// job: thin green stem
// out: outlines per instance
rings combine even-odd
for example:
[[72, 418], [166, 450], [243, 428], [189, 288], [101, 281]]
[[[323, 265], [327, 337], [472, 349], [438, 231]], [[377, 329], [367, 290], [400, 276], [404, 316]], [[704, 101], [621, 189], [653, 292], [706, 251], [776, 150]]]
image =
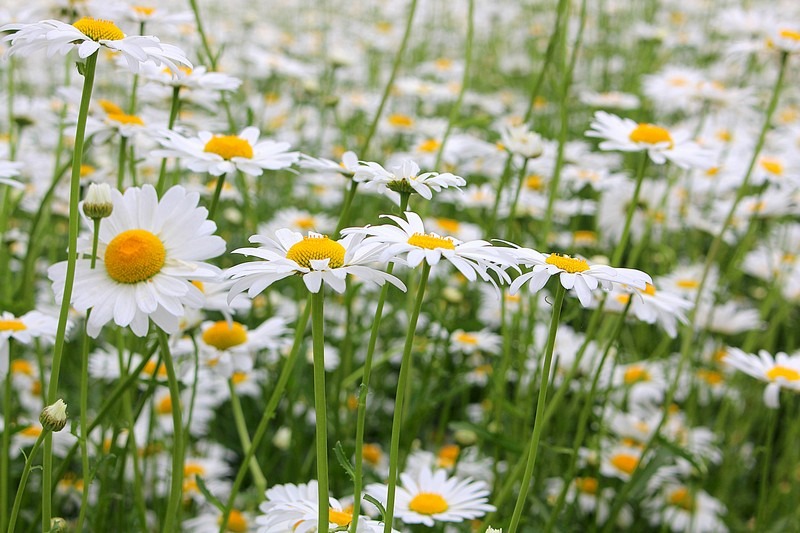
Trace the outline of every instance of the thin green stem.
[[2, 434], [2, 446], [0, 453], [0, 531], [5, 531], [8, 518], [9, 474], [9, 462], [10, 440], [12, 432], [12, 423], [13, 419], [12, 414], [12, 366], [14, 343], [13, 338], [8, 338], [8, 351], [7, 356], [9, 360], [8, 369], [4, 378], [3, 389], [3, 406], [4, 426]]
[[203, 50], [205, 53], [212, 71], [216, 70], [216, 56], [211, 51], [206, 33], [205, 32], [198, 6], [196, 0], [189, 0], [190, 7], [194, 15], [195, 21]]
[[[78, 204], [80, 191], [80, 172], [82, 161], [86, 125], [94, 82], [98, 53], [96, 52], [85, 59], [84, 81], [75, 135], [70, 187], [69, 208], [69, 230], [67, 266], [53, 353], [50, 381], [48, 385], [47, 405], [51, 405], [56, 400], [62, 356], [66, 339], [66, 331], [74, 282], [77, 258], [77, 241], [80, 217]], [[51, 514], [52, 460], [52, 435], [48, 434], [45, 438], [43, 457], [42, 506], [42, 531], [49, 531]]]
[[[226, 177], [226, 174], [223, 174], [217, 177], [216, 185], [213, 198], [209, 208], [209, 213], [208, 218], [213, 220], [220, 198]], [[243, 193], [247, 193], [244, 190]]]
[[612, 256], [611, 265], [619, 266], [625, 251], [629, 237], [633, 218], [636, 211], [642, 184], [648, 159], [648, 155], [646, 151], [640, 154], [640, 159], [636, 175], [635, 188], [627, 210], [626, 217], [621, 236]]
[[50, 431], [44, 429], [39, 435], [34, 443], [33, 447], [27, 456], [20, 480], [11, 512], [10, 520], [7, 529], [3, 529], [9, 533], [15, 533], [15, 528], [16, 522], [21, 506], [22, 500], [32, 466], [32, 464], [45, 437]]
[[[243, 411], [242, 407], [234, 386], [233, 379], [228, 380], [232, 408], [235, 424], [242, 448], [246, 454], [252, 446], [252, 442], [248, 433]], [[263, 493], [266, 489], [267, 481], [257, 462], [255, 457], [251, 457], [249, 463], [249, 467], [259, 494]]]
[[545, 351], [533, 430], [529, 443], [529, 448], [525, 470], [509, 528], [509, 533], [516, 533], [528, 494], [536, 460], [539, 444], [544, 426], [543, 414], [545, 405], [555, 343], [561, 312], [566, 290], [558, 281], [547, 343]]
[[414, 336], [431, 268], [428, 262], [424, 262], [417, 289], [416, 297], [409, 321], [398, 379], [392, 427], [390, 454], [390, 463], [384, 533], [390, 533], [392, 529], [399, 465], [399, 454], [400, 428], [402, 424], [405, 398], [412, 361], [412, 351]]
[[320, 287], [319, 291], [311, 295], [312, 333], [314, 388], [315, 406], [317, 475], [318, 483], [318, 531], [328, 531], [329, 521], [329, 511], [328, 507], [329, 495], [328, 472], [327, 421], [327, 409], [325, 379], [324, 352], [324, 287]]
[[761, 458], [761, 467], [758, 500], [756, 516], [756, 525], [759, 530], [763, 530], [767, 529], [767, 509], [769, 502], [769, 496], [774, 494], [772, 488], [768, 486], [770, 468], [774, 463], [775, 459], [773, 455], [773, 451], [776, 434], [778, 415], [775, 409], [769, 409], [768, 419], [765, 430], [766, 434], [766, 440]]
[[[178, 115], [180, 107], [180, 98], [179, 94], [182, 87], [178, 86], [173, 87], [168, 126], [167, 130], [172, 130]], [[167, 158], [166, 157], [162, 159], [159, 171], [159, 175], [156, 188], [157, 193], [159, 197], [163, 194], [166, 183]]]
[[158, 334], [161, 354], [167, 373], [168, 388], [170, 393], [173, 427], [171, 483], [169, 498], [162, 531], [168, 533], [176, 530], [174, 524], [177, 519], [182, 496], [184, 465], [184, 434], [182, 418], [180, 392], [174, 364], [169, 345], [169, 339], [163, 330], [159, 329]]
[[292, 348], [280, 374], [260, 421], [253, 436], [250, 449], [246, 452], [237, 474], [220, 520], [220, 528], [219, 533], [225, 533], [231, 510], [247, 471], [249, 462], [254, 455], [266, 432], [269, 422], [273, 417], [287, 385], [300, 352], [304, 335], [311, 313], [311, 294], [309, 299], [297, 324]]

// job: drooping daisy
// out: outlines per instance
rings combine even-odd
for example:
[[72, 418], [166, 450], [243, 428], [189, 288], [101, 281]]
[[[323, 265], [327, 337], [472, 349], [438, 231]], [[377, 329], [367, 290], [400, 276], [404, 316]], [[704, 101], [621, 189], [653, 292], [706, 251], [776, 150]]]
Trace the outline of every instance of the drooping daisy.
[[0, 184], [4, 184], [19, 189], [25, 188], [23, 184], [11, 178], [18, 176], [20, 173], [20, 169], [24, 167], [24, 163], [4, 160], [0, 160]]
[[524, 158], [536, 158], [542, 155], [544, 148], [541, 136], [537, 133], [531, 131], [526, 124], [517, 125], [507, 124], [501, 131], [501, 136], [500, 141], [504, 148], [514, 155], [518, 155]]
[[[437, 522], [459, 522], [475, 519], [497, 509], [488, 503], [489, 489], [486, 483], [468, 478], [448, 477], [446, 470], [440, 469], [434, 471], [429, 468], [422, 468], [415, 478], [405, 473], [400, 475], [402, 486], [398, 486], [395, 507], [395, 516], [407, 524], [420, 524], [433, 528]], [[365, 491], [386, 505], [388, 487], [379, 484], [370, 484]]]
[[[146, 185], [142, 188], [128, 188], [123, 196], [117, 189], [112, 191], [113, 212], [100, 226], [97, 266], [92, 270], [90, 259], [79, 259], [76, 266], [75, 289], [72, 296], [72, 305], [79, 311], [92, 310], [87, 326], [88, 335], [97, 337], [103, 325], [112, 319], [119, 326], [130, 327], [137, 336], [147, 334], [150, 318], [167, 333], [177, 332], [185, 306], [198, 308], [203, 305], [203, 294], [190, 280], [214, 279], [221, 274], [219, 269], [203, 261], [221, 254], [225, 248], [224, 240], [214, 234], [217, 224], [207, 219], [207, 209], [198, 206], [199, 196], [179, 186], [170, 188], [159, 201], [153, 186]], [[63, 294], [66, 271], [66, 261], [52, 266], [47, 272], [58, 300]], [[81, 243], [81, 252], [91, 252], [90, 240]]]
[[335, 242], [326, 236], [311, 232], [305, 237], [299, 233], [284, 228], [277, 231], [273, 238], [263, 235], [253, 235], [249, 242], [260, 244], [260, 248], [240, 248], [233, 252], [256, 257], [262, 260], [239, 264], [229, 269], [226, 274], [230, 278], [236, 280], [229, 293], [229, 301], [246, 289], [251, 299], [276, 281], [296, 274], [301, 275], [308, 290], [315, 293], [319, 292], [323, 281], [337, 292], [343, 292], [346, 287], [345, 279], [348, 273], [381, 286], [388, 281], [405, 292], [405, 286], [398, 278], [367, 265], [377, 262], [385, 246], [375, 242], [367, 243], [362, 234], [352, 233]]
[[663, 164], [668, 160], [683, 168], [697, 167], [702, 168], [711, 168], [715, 162], [712, 154], [691, 140], [689, 132], [680, 130], [672, 131], [657, 125], [646, 123], [637, 123], [630, 119], [621, 117], [603, 111], [599, 111], [594, 114], [594, 119], [585, 135], [602, 139], [599, 146], [601, 150], [617, 150], [629, 152], [647, 151], [649, 157], [655, 164]]
[[666, 333], [673, 338], [677, 335], [677, 323], [687, 323], [687, 318], [685, 313], [693, 307], [693, 302], [667, 291], [657, 290], [653, 284], [648, 283], [644, 290], [633, 289], [627, 290], [621, 286], [613, 291], [606, 302], [610, 302], [609, 309], [622, 310], [632, 297], [630, 312], [638, 319], [649, 324], [656, 323], [663, 327]]
[[57, 326], [57, 320], [52, 317], [38, 311], [31, 311], [18, 317], [4, 310], [0, 315], [0, 377], [5, 376], [9, 368], [9, 355], [8, 351], [10, 339], [23, 344], [29, 344], [35, 339], [41, 339], [49, 343], [54, 342]]
[[453, 187], [457, 188], [466, 185], [464, 178], [448, 173], [426, 172], [421, 174], [419, 164], [409, 159], [405, 159], [399, 164], [388, 169], [374, 162], [365, 162], [360, 165], [353, 178], [357, 182], [362, 183], [365, 189], [372, 189], [381, 194], [385, 194], [397, 202], [400, 193], [416, 193], [429, 201], [432, 197], [434, 192]]
[[406, 219], [391, 215], [382, 215], [398, 225], [390, 224], [360, 228], [348, 228], [342, 231], [343, 234], [364, 233], [371, 236], [365, 242], [382, 244], [387, 246], [383, 254], [383, 260], [401, 260], [413, 268], [425, 261], [433, 267], [443, 259], [447, 260], [454, 266], [470, 281], [474, 281], [479, 277], [485, 281], [495, 282], [486, 271], [492, 271], [505, 281], [511, 281], [504, 269], [514, 264], [512, 258], [505, 249], [492, 246], [488, 241], [480, 240], [463, 242], [448, 236], [441, 236], [434, 233], [426, 233], [422, 220], [415, 212], [405, 212]]
[[202, 131], [195, 137], [186, 137], [172, 130], [161, 131], [158, 140], [165, 149], [153, 151], [152, 155], [162, 157], [174, 157], [181, 158], [189, 169], [195, 172], [205, 172], [217, 177], [237, 170], [253, 176], [260, 176], [264, 170], [275, 170], [287, 168], [299, 158], [299, 152], [289, 152], [290, 143], [267, 140], [259, 141], [260, 131], [255, 127], [247, 127], [238, 135], [215, 135], [207, 131]]
[[650, 276], [638, 270], [625, 268], [616, 268], [605, 265], [590, 265], [585, 259], [552, 253], [544, 254], [530, 248], [514, 248], [513, 252], [521, 265], [531, 266], [531, 270], [519, 276], [512, 282], [509, 290], [513, 294], [517, 293], [522, 286], [527, 283], [530, 291], [535, 292], [541, 289], [551, 276], [558, 274], [561, 285], [566, 289], [574, 289], [582, 306], [587, 307], [591, 303], [593, 291], [599, 287], [605, 290], [609, 290], [616, 284], [624, 284], [641, 289], [645, 289], [647, 283], [652, 283]]
[[775, 409], [779, 408], [779, 395], [781, 387], [800, 393], [800, 355], [788, 355], [782, 352], [772, 355], [763, 349], [757, 354], [749, 354], [737, 348], [730, 347], [723, 358], [724, 363], [768, 384], [765, 389], [763, 397], [765, 405], [770, 408]]
[[127, 36], [111, 21], [84, 17], [72, 24], [67, 24], [57, 20], [44, 20], [36, 23], [24, 24], [7, 24], [0, 27], [0, 33], [13, 32], [1, 38], [0, 42], [10, 42], [6, 55], [28, 55], [39, 50], [46, 50], [49, 57], [55, 54], [65, 55], [77, 47], [79, 58], [86, 58], [95, 53], [102, 47], [121, 53], [125, 59], [128, 69], [134, 73], [138, 72], [143, 62], [150, 61], [168, 68], [173, 72], [179, 71], [178, 64], [192, 67], [185, 54], [181, 49], [173, 45], [162, 43], [154, 36]]

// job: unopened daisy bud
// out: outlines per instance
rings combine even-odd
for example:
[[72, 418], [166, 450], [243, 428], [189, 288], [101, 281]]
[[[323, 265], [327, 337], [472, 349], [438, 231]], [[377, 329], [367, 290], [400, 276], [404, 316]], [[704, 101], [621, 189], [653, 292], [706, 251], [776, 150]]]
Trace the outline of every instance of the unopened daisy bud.
[[477, 435], [474, 431], [466, 429], [455, 430], [454, 438], [459, 445], [464, 446], [468, 446], [474, 444], [477, 440]]
[[113, 204], [111, 198], [111, 187], [107, 184], [101, 184], [91, 183], [89, 187], [86, 197], [83, 204], [83, 211], [86, 216], [93, 220], [105, 218], [111, 215], [113, 210]]
[[68, 531], [68, 526], [67, 521], [63, 518], [59, 517], [51, 518], [50, 527], [50, 533], [60, 533], [64, 532], [64, 533]]
[[502, 528], [497, 529], [490, 526], [488, 528], [486, 533], [502, 533]]
[[55, 432], [61, 431], [65, 427], [67, 420], [67, 415], [66, 410], [67, 406], [62, 399], [58, 399], [55, 403], [44, 408], [41, 413], [39, 419], [44, 429]]
[[291, 431], [288, 427], [282, 426], [277, 431], [272, 441], [275, 446], [280, 450], [287, 450], [291, 443]]

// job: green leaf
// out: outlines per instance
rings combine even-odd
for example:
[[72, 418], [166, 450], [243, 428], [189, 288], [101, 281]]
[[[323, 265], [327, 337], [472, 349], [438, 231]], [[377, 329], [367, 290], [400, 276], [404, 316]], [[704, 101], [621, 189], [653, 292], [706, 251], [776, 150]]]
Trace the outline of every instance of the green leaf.
[[208, 502], [215, 506], [219, 511], [224, 513], [225, 509], [225, 505], [216, 497], [210, 492], [206, 485], [204, 481], [199, 475], [195, 477], [199, 491], [201, 492]]
[[353, 466], [350, 462], [345, 453], [342, 444], [338, 440], [334, 448], [336, 457], [339, 463], [346, 472], [351, 479], [351, 480], [355, 481], [355, 471]]

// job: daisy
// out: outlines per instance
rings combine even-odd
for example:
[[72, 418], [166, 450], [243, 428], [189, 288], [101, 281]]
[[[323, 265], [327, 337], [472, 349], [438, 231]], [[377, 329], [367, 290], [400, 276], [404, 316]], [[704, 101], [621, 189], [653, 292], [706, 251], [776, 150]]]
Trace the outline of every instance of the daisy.
[[20, 169], [24, 167], [24, 163], [5, 160], [0, 160], [0, 184], [4, 184], [16, 188], [23, 189], [25, 185], [11, 178], [20, 175]]
[[[316, 480], [311, 480], [308, 484], [295, 484], [275, 485], [265, 492], [267, 500], [258, 507], [262, 514], [255, 519], [259, 533], [310, 533], [317, 530], [318, 512], [319, 505], [317, 496], [318, 484]], [[334, 498], [329, 498], [329, 530], [336, 530], [349, 525], [353, 519], [351, 508], [345, 506], [338, 500]], [[366, 516], [359, 516], [358, 525], [358, 532], [365, 533], [378, 533], [383, 531], [384, 525]]]
[[260, 131], [255, 127], [247, 127], [238, 135], [215, 135], [207, 131], [202, 131], [195, 137], [185, 137], [173, 130], [163, 130], [157, 140], [166, 149], [153, 151], [152, 155], [160, 157], [177, 157], [182, 159], [191, 171], [208, 173], [214, 176], [220, 176], [237, 170], [253, 176], [260, 176], [265, 169], [272, 170], [284, 169], [296, 162], [299, 156], [299, 152], [289, 152], [290, 143], [267, 140], [259, 141]]
[[515, 155], [518, 155], [526, 159], [535, 158], [541, 156], [544, 150], [543, 142], [541, 136], [537, 133], [530, 131], [527, 125], [513, 125], [509, 124], [502, 129], [501, 133], [500, 142], [504, 149]]
[[[219, 510], [213, 509], [202, 512], [196, 516], [183, 522], [183, 530], [198, 533], [218, 533], [220, 530], [220, 525], [222, 521], [222, 515]], [[244, 533], [261, 531], [256, 529], [256, 525], [250, 513], [243, 512], [235, 509], [231, 509], [228, 520], [224, 533]]]
[[142, 65], [142, 75], [155, 82], [168, 86], [197, 90], [223, 92], [221, 91], [235, 91], [242, 85], [242, 79], [220, 72], [209, 72], [206, 66], [198, 66], [194, 68], [182, 68], [178, 70], [177, 75], [172, 75], [164, 69], [153, 63], [147, 62]]
[[502, 336], [485, 329], [478, 331], [468, 332], [462, 329], [459, 329], [454, 331], [450, 337], [450, 352], [460, 352], [466, 354], [471, 354], [479, 352], [496, 355], [499, 354], [502, 346]]
[[653, 284], [647, 283], [646, 287], [642, 290], [620, 287], [615, 289], [607, 300], [608, 308], [621, 311], [628, 303], [632, 297], [631, 292], [633, 290], [633, 300], [629, 311], [638, 319], [649, 324], [659, 324], [670, 337], [674, 338], [677, 334], [677, 323], [687, 324], [686, 312], [694, 307], [694, 303], [676, 294], [667, 291], [657, 290]]
[[347, 151], [343, 153], [339, 162], [324, 158], [316, 158], [302, 153], [298, 162], [298, 166], [303, 169], [321, 172], [337, 172], [347, 177], [351, 177], [361, 168], [361, 164], [358, 159], [355, 153], [351, 151]]
[[[437, 522], [459, 522], [478, 518], [497, 509], [488, 503], [489, 489], [487, 484], [482, 481], [475, 481], [469, 478], [448, 477], [446, 470], [440, 469], [434, 471], [429, 468], [419, 470], [416, 478], [404, 473], [400, 475], [402, 484], [397, 489], [395, 508], [395, 516], [407, 524], [421, 524], [428, 527], [434, 527]], [[367, 487], [367, 492], [385, 504], [387, 497], [387, 486], [379, 484], [372, 484]]]
[[774, 356], [763, 350], [759, 351], [758, 355], [746, 353], [738, 348], [728, 348], [723, 360], [724, 363], [755, 378], [768, 383], [764, 391], [763, 401], [767, 407], [774, 409], [779, 408], [779, 397], [780, 389], [785, 388], [800, 393], [800, 355], [788, 355], [781, 351]]
[[591, 265], [584, 259], [555, 253], [543, 254], [528, 248], [516, 248], [512, 251], [516, 256], [519, 264], [532, 267], [530, 271], [519, 276], [511, 283], [510, 290], [511, 294], [516, 294], [526, 282], [531, 293], [541, 290], [551, 276], [558, 274], [561, 285], [566, 289], [574, 289], [582, 306], [588, 307], [592, 300], [592, 292], [599, 287], [605, 290], [610, 290], [616, 284], [624, 284], [641, 289], [645, 289], [647, 283], [652, 283], [650, 276], [638, 270], [625, 268], [616, 268], [605, 265]]
[[[72, 306], [80, 312], [92, 309], [87, 325], [88, 334], [96, 339], [105, 324], [111, 320], [121, 327], [129, 326], [138, 337], [146, 335], [150, 318], [167, 333], [177, 332], [185, 306], [198, 308], [203, 305], [202, 293], [190, 280], [216, 278], [220, 273], [219, 269], [202, 261], [222, 254], [226, 245], [220, 237], [212, 235], [217, 225], [207, 219], [207, 209], [198, 206], [199, 196], [179, 186], [171, 187], [159, 201], [153, 186], [146, 185], [142, 188], [128, 188], [123, 196], [117, 189], [112, 191], [113, 212], [100, 226], [97, 265], [93, 270], [89, 259], [79, 259], [76, 268], [75, 289], [72, 296]], [[48, 271], [57, 299], [62, 299], [66, 274], [66, 261], [52, 265]], [[83, 252], [91, 251], [90, 239], [82, 243]]]
[[601, 150], [617, 150], [629, 152], [647, 151], [649, 157], [655, 164], [664, 164], [668, 160], [683, 168], [697, 167], [708, 168], [714, 165], [712, 154], [691, 140], [688, 131], [671, 131], [663, 127], [647, 123], [637, 123], [630, 119], [607, 113], [599, 110], [595, 116], [585, 136], [603, 139], [599, 146]]
[[31, 311], [18, 317], [4, 310], [0, 314], [0, 377], [5, 376], [9, 368], [9, 346], [10, 340], [24, 344], [31, 344], [34, 339], [41, 339], [49, 343], [54, 342], [58, 323], [56, 319], [38, 311]]
[[142, 63], [148, 61], [164, 66], [174, 73], [179, 70], [178, 64], [192, 67], [185, 54], [181, 49], [173, 45], [162, 43], [154, 36], [127, 36], [111, 21], [84, 17], [71, 25], [55, 20], [44, 20], [36, 23], [24, 24], [7, 24], [0, 27], [0, 33], [13, 32], [1, 38], [0, 42], [10, 42], [6, 55], [28, 55], [39, 50], [46, 50], [49, 57], [55, 54], [65, 55], [77, 46], [79, 58], [86, 58], [97, 52], [102, 47], [121, 53], [125, 60], [129, 70], [134, 73], [138, 73]]
[[425, 261], [432, 266], [436, 265], [444, 258], [455, 267], [470, 281], [474, 281], [478, 278], [495, 283], [486, 271], [491, 270], [503, 280], [511, 281], [503, 267], [513, 266], [513, 260], [503, 248], [493, 247], [488, 241], [478, 240], [463, 242], [452, 237], [426, 232], [421, 218], [415, 212], [405, 212], [406, 219], [391, 215], [380, 215], [394, 221], [397, 225], [368, 226], [363, 228], [348, 228], [342, 231], [343, 234], [364, 233], [371, 236], [366, 242], [388, 245], [382, 255], [382, 260], [402, 261], [413, 268]]
[[300, 275], [309, 291], [316, 293], [320, 291], [323, 281], [337, 292], [342, 293], [346, 287], [345, 279], [348, 273], [381, 286], [387, 281], [404, 291], [406, 287], [398, 278], [366, 265], [379, 261], [378, 257], [385, 247], [378, 243], [365, 241], [363, 235], [352, 233], [337, 242], [319, 233], [309, 232], [307, 236], [284, 228], [275, 232], [274, 239], [263, 235], [253, 235], [249, 242], [260, 244], [260, 248], [240, 248], [233, 252], [262, 259], [237, 265], [227, 271], [226, 276], [237, 281], [232, 286], [228, 297], [230, 301], [241, 292], [248, 289], [248, 296], [252, 298], [276, 281], [296, 274]]
[[464, 178], [448, 173], [426, 172], [420, 174], [420, 165], [409, 159], [405, 159], [399, 164], [387, 170], [377, 163], [371, 162], [362, 163], [354, 175], [354, 180], [363, 184], [365, 189], [375, 189], [379, 194], [384, 194], [395, 200], [399, 200], [399, 193], [411, 194], [416, 193], [428, 200], [432, 199], [433, 193], [452, 187], [458, 188], [467, 184]]

